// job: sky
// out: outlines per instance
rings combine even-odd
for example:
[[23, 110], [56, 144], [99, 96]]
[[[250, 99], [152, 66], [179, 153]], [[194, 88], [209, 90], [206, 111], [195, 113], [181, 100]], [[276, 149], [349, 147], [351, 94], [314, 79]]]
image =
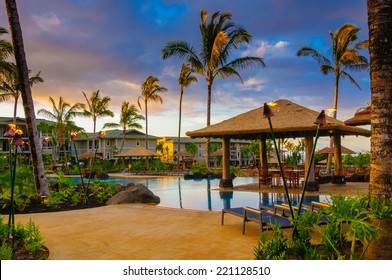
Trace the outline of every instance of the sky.
[[[61, 95], [68, 103], [85, 102], [82, 91], [89, 95], [98, 89], [102, 96], [110, 96], [109, 109], [114, 112], [115, 117], [98, 119], [97, 131], [107, 122], [118, 122], [121, 103], [127, 101], [136, 105], [141, 92], [141, 84], [151, 75], [158, 78], [161, 86], [169, 90], [162, 95], [163, 104], [150, 102], [148, 106], [148, 133], [157, 136], [176, 136], [178, 131], [178, 111], [179, 95], [178, 78], [182, 61], [175, 56], [163, 61], [160, 52], [167, 42], [174, 40], [185, 40], [199, 52], [201, 35], [199, 28], [201, 8], [211, 13], [218, 11], [228, 11], [232, 14], [231, 21], [245, 28], [252, 37], [250, 43], [242, 46], [232, 55], [232, 59], [241, 56], [255, 56], [263, 58], [267, 68], [251, 68], [240, 70], [243, 83], [236, 77], [214, 80], [212, 91], [211, 124], [216, 123], [262, 106], [266, 102], [284, 98], [317, 111], [333, 107], [334, 76], [321, 74], [318, 64], [309, 57], [296, 57], [297, 50], [305, 46], [313, 47], [329, 58], [331, 54], [331, 43], [329, 32], [334, 32], [345, 23], [352, 23], [360, 27], [359, 40], [368, 40], [367, 13], [366, 0], [338, 0], [325, 1], [303, 0], [214, 0], [183, 1], [173, 0], [65, 0], [48, 1], [41, 0], [17, 0], [28, 66], [32, 74], [41, 73], [44, 83], [34, 85], [32, 89], [36, 112], [43, 107], [51, 111], [49, 96], [57, 100]], [[182, 122], [182, 133], [206, 127], [207, 84], [204, 77], [198, 75], [199, 83], [193, 84], [184, 91]], [[342, 79], [340, 83], [338, 110], [338, 119], [345, 120], [353, 116], [358, 108], [365, 107], [370, 100], [370, 81], [369, 72], [350, 72], [360, 86], [361, 91], [347, 80]], [[341, 143], [356, 151], [369, 150], [369, 139], [361, 137], [346, 137]], [[13, 116], [13, 107], [11, 102], [0, 103], [1, 116]], [[93, 125], [90, 118], [76, 118], [75, 122], [91, 133]], [[5, 7], [0, 4], [0, 26], [9, 29]], [[21, 100], [18, 109], [18, 116], [24, 117]], [[325, 138], [321, 145], [326, 146], [328, 142]], [[138, 111], [144, 115], [144, 108]]]

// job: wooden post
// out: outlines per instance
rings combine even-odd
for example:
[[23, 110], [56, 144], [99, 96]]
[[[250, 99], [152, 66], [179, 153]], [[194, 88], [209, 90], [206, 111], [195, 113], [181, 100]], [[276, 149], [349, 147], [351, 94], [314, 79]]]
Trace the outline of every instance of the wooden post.
[[335, 130], [333, 140], [334, 138], [334, 157], [335, 161], [334, 166], [334, 174], [332, 178], [332, 183], [335, 184], [345, 184], [345, 178], [343, 175], [342, 161], [341, 144], [341, 135], [340, 131]]
[[227, 135], [222, 138], [222, 178], [220, 182], [219, 186], [223, 188], [231, 188], [233, 187], [233, 183], [231, 178], [230, 169], [230, 139]]
[[[306, 154], [305, 163], [305, 172], [309, 169], [309, 174], [308, 181], [307, 185], [305, 186], [306, 190], [313, 191], [317, 191], [318, 189], [318, 183], [315, 179], [315, 175], [314, 162], [310, 163], [311, 156], [313, 148], [314, 143], [313, 140], [313, 133], [311, 132], [306, 132], [305, 135], [305, 150]], [[306, 176], [308, 174], [305, 174], [305, 178]], [[309, 168], [309, 164], [310, 166], [310, 170]]]
[[259, 142], [260, 149], [260, 166], [263, 168], [267, 168], [268, 170], [268, 161], [266, 145], [266, 140], [265, 138], [261, 138]]

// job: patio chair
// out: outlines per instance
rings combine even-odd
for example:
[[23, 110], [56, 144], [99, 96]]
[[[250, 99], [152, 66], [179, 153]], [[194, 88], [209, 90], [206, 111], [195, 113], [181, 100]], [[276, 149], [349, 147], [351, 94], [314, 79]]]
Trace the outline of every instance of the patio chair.
[[242, 218], [243, 220], [242, 233], [245, 234], [245, 230], [246, 222], [252, 221], [259, 224], [262, 231], [266, 229], [272, 229], [274, 225], [279, 224], [283, 228], [288, 228], [292, 227], [289, 219], [280, 215], [277, 215], [261, 209], [257, 209], [249, 207], [239, 207], [235, 208], [222, 209], [222, 226], [224, 223], [224, 214], [228, 213]]
[[257, 166], [258, 177], [259, 189], [261, 186], [261, 184], [266, 184], [268, 185], [271, 181], [271, 177], [268, 171], [268, 168], [263, 166]]

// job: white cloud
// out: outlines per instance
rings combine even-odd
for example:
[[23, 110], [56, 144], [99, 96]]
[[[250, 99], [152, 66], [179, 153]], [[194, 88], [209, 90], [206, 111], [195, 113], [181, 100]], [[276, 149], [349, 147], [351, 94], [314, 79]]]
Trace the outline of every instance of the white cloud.
[[33, 19], [40, 28], [45, 31], [49, 31], [51, 30], [55, 27], [59, 25], [60, 25], [61, 21], [55, 14], [51, 13], [50, 14], [42, 16], [32, 16]]
[[273, 57], [285, 56], [287, 52], [287, 47], [290, 43], [286, 41], [278, 41], [277, 43], [273, 44], [270, 43], [265, 41], [260, 40], [256, 40], [252, 42], [251, 43], [247, 49], [242, 54], [242, 56], [255, 56], [262, 57], [269, 56], [267, 57], [275, 56]]
[[168, 66], [164, 67], [164, 68], [162, 72], [162, 74], [173, 78], [178, 78], [179, 74], [174, 66]]
[[249, 79], [245, 80], [243, 84], [238, 88], [241, 90], [252, 90], [257, 92], [262, 90], [265, 88], [266, 80], [265, 78], [259, 79], [261, 78], [251, 77]]

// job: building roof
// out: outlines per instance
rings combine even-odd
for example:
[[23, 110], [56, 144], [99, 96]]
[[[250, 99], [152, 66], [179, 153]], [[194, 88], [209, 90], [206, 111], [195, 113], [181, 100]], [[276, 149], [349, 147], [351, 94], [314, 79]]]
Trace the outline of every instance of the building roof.
[[[188, 143], [205, 143], [207, 139], [208, 138], [200, 138], [194, 139], [190, 137], [180, 137], [181, 143], [185, 144]], [[167, 136], [165, 137], [164, 137], [166, 141], [173, 141], [174, 143], [178, 143], [178, 137]], [[249, 143], [249, 140], [237, 139], [232, 139], [231, 143], [237, 143], [235, 142], [247, 144]], [[221, 139], [211, 139], [211, 143], [220, 143], [222, 142]]]
[[[0, 125], [7, 125], [13, 123], [13, 117], [0, 117]], [[18, 126], [22, 126], [26, 125], [25, 118], [16, 117], [16, 125]], [[50, 124], [54, 123], [54, 122], [44, 119], [37, 118], [36, 121], [37, 125], [38, 125], [43, 122]]]
[[[252, 110], [216, 124], [197, 130], [188, 132], [185, 134], [193, 138], [202, 137], [210, 137], [214, 138], [225, 136], [236, 139], [257, 139], [263, 136], [270, 139], [270, 129], [268, 120], [263, 117], [264, 106], [259, 108]], [[277, 101], [273, 109], [275, 116], [270, 118], [277, 138], [300, 138], [304, 137], [306, 131], [316, 131], [317, 127], [314, 123], [320, 112], [317, 112], [287, 100], [283, 99]], [[320, 136], [328, 136], [336, 130], [340, 131], [342, 135], [360, 135], [369, 137], [371, 132], [365, 129], [346, 125], [341, 121], [327, 116], [327, 124], [320, 127]]]
[[[142, 132], [135, 129], [130, 129], [132, 130], [127, 130], [125, 134], [125, 139], [144, 139], [146, 134]], [[122, 130], [118, 129], [115, 129], [111, 130], [107, 130], [104, 139], [121, 139], [123, 138], [123, 134]], [[90, 139], [93, 137], [93, 133], [86, 133], [84, 134], [79, 134], [77, 140], [80, 140], [78, 141]], [[147, 139], [154, 140], [158, 139], [158, 137], [150, 135], [148, 135]], [[98, 135], [98, 132], [96, 132], [96, 135]]]

